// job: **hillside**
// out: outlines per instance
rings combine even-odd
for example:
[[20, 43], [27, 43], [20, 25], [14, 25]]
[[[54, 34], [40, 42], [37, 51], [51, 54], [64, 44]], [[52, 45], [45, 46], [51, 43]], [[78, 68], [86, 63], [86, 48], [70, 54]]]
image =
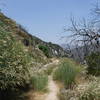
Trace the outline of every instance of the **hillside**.
[[43, 41], [40, 39], [34, 36], [33, 36], [27, 32], [27, 30], [22, 27], [22, 26], [18, 24], [13, 20], [7, 17], [2, 13], [0, 13], [0, 23], [2, 23], [5, 25], [1, 27], [5, 27], [6, 25], [6, 30], [9, 31], [11, 31], [15, 37], [17, 41], [21, 41], [26, 47], [30, 47], [30, 46], [34, 49], [38, 48], [39, 45], [44, 46], [48, 48], [48, 52], [50, 57], [60, 57], [67, 56], [67, 54], [63, 49], [63, 48], [56, 44], [50, 43], [52, 42], [46, 43], [48, 42]]
[[[0, 100], [100, 100], [100, 1], [96, 2], [93, 0], [73, 0], [73, 4], [71, 0], [11, 0], [0, 0]], [[89, 9], [91, 9], [91, 14], [88, 13]], [[92, 6], [93, 3], [93, 9], [89, 8]], [[25, 24], [26, 22], [26, 25], [21, 24], [21, 22]], [[60, 36], [62, 38], [59, 40]], [[28, 29], [26, 28], [28, 25]]]
[[[56, 61], [56, 57], [60, 57], [67, 56], [67, 54], [59, 45], [51, 43], [51, 42], [48, 43], [28, 33], [26, 29], [25, 29], [20, 25], [10, 18], [6, 17], [3, 13], [0, 13], [0, 54], [0, 100], [16, 100], [15, 98], [20, 98], [20, 96], [24, 97], [22, 93], [26, 93], [25, 90], [32, 89], [35, 91], [39, 91], [45, 89], [46, 85], [47, 87], [48, 79], [48, 72], [49, 74], [52, 70], [52, 68], [48, 69], [48, 65], [52, 64], [52, 61]], [[38, 72], [42, 70], [44, 71], [42, 72]], [[20, 99], [17, 99], [18, 100]]]
[[100, 98], [100, 73], [99, 68], [100, 62], [100, 54], [99, 52], [95, 53], [90, 54], [92, 55], [87, 56], [86, 60], [87, 64], [83, 65], [82, 65], [78, 62], [73, 60], [82, 60], [80, 59], [82, 58], [77, 58], [83, 56], [83, 54], [84, 48], [82, 47], [75, 48], [70, 50], [68, 47], [65, 52], [63, 48], [56, 44], [54, 44], [50, 42], [48, 43], [28, 33], [26, 29], [25, 29], [20, 25], [11, 19], [5, 16], [4, 14], [0, 13], [0, 100], [99, 100]]

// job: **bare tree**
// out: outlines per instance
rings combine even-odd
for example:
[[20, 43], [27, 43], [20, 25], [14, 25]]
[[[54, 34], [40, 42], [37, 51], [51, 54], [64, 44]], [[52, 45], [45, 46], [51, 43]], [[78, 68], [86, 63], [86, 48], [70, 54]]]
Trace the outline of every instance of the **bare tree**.
[[85, 44], [94, 46], [98, 47], [100, 43], [99, 39], [100, 41], [100, 28], [94, 25], [96, 24], [91, 22], [90, 23], [86, 23], [85, 19], [83, 22], [84, 23], [78, 24], [76, 23], [74, 19], [71, 19], [72, 27], [71, 27], [67, 30], [70, 31], [74, 34], [70, 36], [73, 38], [72, 41], [77, 42], [79, 44], [80, 43], [81, 44]]
[[[65, 29], [65, 31], [69, 31], [73, 34], [70, 36], [69, 36], [71, 41], [69, 42], [75, 45], [74, 49], [77, 51], [78, 59], [82, 59], [80, 58], [84, 59], [85, 57], [86, 56], [90, 53], [96, 51], [94, 52], [99, 51], [100, 51], [100, 9], [98, 5], [99, 4], [97, 4], [94, 9], [93, 11], [93, 15], [95, 15], [95, 18], [91, 19], [93, 20], [87, 21], [84, 19], [80, 22], [79, 23], [73, 18], [75, 17], [71, 17], [71, 27], [67, 29]], [[72, 51], [71, 52], [72, 54]]]

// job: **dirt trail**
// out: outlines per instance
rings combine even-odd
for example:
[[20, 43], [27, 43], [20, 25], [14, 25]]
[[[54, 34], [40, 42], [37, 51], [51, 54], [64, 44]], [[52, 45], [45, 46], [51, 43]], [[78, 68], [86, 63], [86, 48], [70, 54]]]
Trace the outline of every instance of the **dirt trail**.
[[[48, 89], [50, 91], [48, 93], [42, 94], [39, 93], [39, 94], [37, 93], [32, 96], [32, 95], [30, 100], [59, 100], [57, 94], [59, 93], [59, 88], [58, 85], [53, 81], [52, 76], [49, 76]], [[34, 97], [35, 97], [35, 98]], [[33, 99], [34, 98], [34, 99]]]
[[55, 82], [53, 81], [52, 76], [49, 76], [49, 82], [48, 86], [49, 92], [46, 97], [45, 100], [59, 100], [57, 96], [57, 95], [59, 92], [59, 88]]
[[[51, 74], [49, 77], [48, 86], [48, 90], [49, 92], [44, 94], [36, 93], [35, 94], [32, 90], [30, 93], [30, 100], [59, 100], [57, 96], [57, 95], [59, 92], [59, 88], [57, 84], [53, 81], [52, 76]], [[58, 64], [59, 62], [59, 60], [54, 60], [53, 62], [46, 65], [43, 67], [47, 67], [52, 64]]]

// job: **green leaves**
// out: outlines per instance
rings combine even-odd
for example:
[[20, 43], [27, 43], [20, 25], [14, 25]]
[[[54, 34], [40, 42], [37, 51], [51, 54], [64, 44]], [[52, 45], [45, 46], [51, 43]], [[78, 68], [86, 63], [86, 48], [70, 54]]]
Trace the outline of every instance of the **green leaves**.
[[50, 57], [49, 52], [49, 48], [47, 46], [43, 45], [39, 45], [38, 48], [43, 51], [44, 54], [48, 57]]

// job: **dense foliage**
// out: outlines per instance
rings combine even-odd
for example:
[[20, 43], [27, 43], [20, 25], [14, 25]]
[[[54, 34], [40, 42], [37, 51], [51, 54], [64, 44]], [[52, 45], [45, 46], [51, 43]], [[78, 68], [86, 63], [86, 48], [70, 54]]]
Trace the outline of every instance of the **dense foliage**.
[[38, 75], [34, 75], [31, 79], [31, 82], [33, 86], [36, 91], [45, 91], [48, 83], [48, 76], [43, 74], [36, 74]]
[[48, 57], [50, 57], [49, 52], [49, 48], [47, 46], [43, 45], [39, 45], [38, 48], [43, 51], [44, 54]]
[[11, 87], [12, 88], [13, 88], [19, 85], [19, 86], [23, 85], [26, 81], [28, 81], [29, 74], [28, 71], [29, 66], [30, 68], [31, 63], [31, 59], [28, 54], [28, 53], [24, 51], [24, 49], [23, 45], [19, 42], [16, 41], [13, 36], [12, 33], [11, 33], [7, 31], [6, 30], [4, 27], [0, 27], [0, 87], [1, 91], [3, 88], [3, 90]]
[[99, 100], [100, 98], [100, 78], [94, 77], [92, 75], [91, 79], [92, 77], [92, 80], [90, 80], [86, 83], [82, 83], [78, 85], [75, 89], [71, 90], [72, 89], [65, 90], [67, 89], [61, 89], [59, 96], [60, 100]]
[[73, 65], [72, 61], [66, 59], [66, 60], [62, 62], [58, 68], [54, 73], [54, 79], [57, 80], [62, 81], [64, 83], [65, 87], [69, 88], [70, 87], [71, 87], [74, 82], [75, 84], [75, 79], [77, 75], [79, 72], [78, 68], [74, 63]]
[[95, 52], [97, 53], [91, 53], [86, 59], [88, 66], [88, 68], [87, 69], [89, 74], [98, 75], [100, 75], [100, 52]]

